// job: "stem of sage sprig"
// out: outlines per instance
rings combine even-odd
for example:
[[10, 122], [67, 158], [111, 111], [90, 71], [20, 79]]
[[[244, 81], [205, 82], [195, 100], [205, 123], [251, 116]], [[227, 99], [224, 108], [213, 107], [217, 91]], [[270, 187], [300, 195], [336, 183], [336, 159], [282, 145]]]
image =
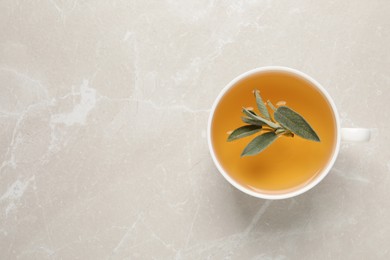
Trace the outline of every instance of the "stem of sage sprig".
[[279, 136], [293, 137], [297, 135], [305, 139], [320, 142], [320, 139], [317, 134], [305, 119], [298, 113], [286, 106], [280, 106], [276, 108], [268, 99], [267, 103], [273, 112], [273, 117], [272, 117], [258, 90], [254, 90], [254, 94], [256, 101], [257, 107], [260, 113], [258, 114], [252, 110], [243, 107], [242, 111], [245, 116], [241, 118], [246, 125], [240, 127], [231, 132], [227, 140], [229, 142], [261, 132], [261, 134], [256, 137], [246, 146], [241, 155], [241, 157], [255, 155], [261, 152], [274, 142]]

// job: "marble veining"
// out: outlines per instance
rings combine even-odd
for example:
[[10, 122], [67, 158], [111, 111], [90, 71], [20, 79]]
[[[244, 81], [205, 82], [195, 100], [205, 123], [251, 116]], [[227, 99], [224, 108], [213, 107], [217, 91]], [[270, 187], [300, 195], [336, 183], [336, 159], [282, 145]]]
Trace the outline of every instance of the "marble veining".
[[[124, 1], [60, 0], [26, 1], [2, 0], [0, 7], [0, 259], [355, 259], [389, 259], [390, 177], [390, 139], [388, 133], [390, 119], [386, 106], [390, 97], [390, 56], [388, 50], [390, 43], [389, 1], [272, 1]], [[318, 80], [330, 93], [339, 109], [342, 125], [346, 127], [368, 127], [372, 129], [372, 140], [368, 143], [356, 144], [344, 143], [334, 168], [321, 184], [305, 194], [288, 200], [268, 201], [253, 198], [239, 192], [225, 181], [212, 163], [206, 141], [207, 120], [213, 101], [224, 86], [236, 76], [248, 70], [265, 65], [283, 65], [301, 70]]]

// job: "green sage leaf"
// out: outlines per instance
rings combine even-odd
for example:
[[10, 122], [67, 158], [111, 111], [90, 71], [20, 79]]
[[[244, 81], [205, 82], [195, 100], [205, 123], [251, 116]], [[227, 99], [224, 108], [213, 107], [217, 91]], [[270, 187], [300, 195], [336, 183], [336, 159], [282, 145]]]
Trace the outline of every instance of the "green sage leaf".
[[249, 112], [256, 116], [259, 116], [252, 110], [246, 109], [249, 111]]
[[260, 92], [257, 90], [255, 90], [255, 96], [257, 105], [260, 112], [265, 118], [269, 120], [271, 119], [269, 113], [269, 112], [260, 95]]
[[276, 130], [275, 133], [276, 134], [278, 135], [279, 134], [285, 133], [286, 131], [286, 129], [282, 128], [280, 128]]
[[277, 122], [285, 128], [289, 130], [300, 137], [318, 142], [320, 142], [320, 139], [316, 133], [306, 120], [300, 115], [296, 112], [289, 108], [285, 106], [281, 106], [277, 108], [274, 114], [274, 117]]
[[243, 108], [243, 113], [250, 118], [257, 121], [260, 121], [266, 124], [272, 128], [276, 129], [276, 128], [280, 127], [280, 126], [276, 124], [269, 120], [263, 118], [259, 116], [257, 116], [253, 114], [248, 110], [245, 108]]
[[277, 139], [277, 135], [273, 132], [268, 132], [254, 138], [245, 148], [241, 155], [241, 157], [255, 155], [261, 152]]
[[227, 140], [228, 142], [254, 134], [260, 131], [262, 127], [261, 126], [253, 125], [246, 125], [236, 129], [229, 135]]
[[261, 121], [252, 119], [250, 118], [245, 117], [241, 117], [242, 121], [247, 124], [252, 125], [262, 126], [266, 124], [265, 123]]
[[276, 111], [276, 107], [272, 104], [270, 100], [268, 100], [267, 103], [270, 108], [274, 111]]

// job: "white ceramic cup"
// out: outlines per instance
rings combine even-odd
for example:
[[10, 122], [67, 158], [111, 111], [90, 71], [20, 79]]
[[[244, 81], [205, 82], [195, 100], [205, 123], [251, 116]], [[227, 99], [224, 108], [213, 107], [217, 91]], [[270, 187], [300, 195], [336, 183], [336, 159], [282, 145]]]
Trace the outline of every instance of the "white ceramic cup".
[[[324, 88], [315, 80], [311, 77], [298, 70], [279, 66], [269, 66], [267, 67], [262, 67], [251, 70], [240, 75], [234, 79], [226, 86], [222, 90], [216, 99], [212, 107], [208, 121], [207, 134], [208, 144], [210, 153], [215, 164], [219, 171], [228, 182], [241, 191], [254, 197], [266, 199], [284, 199], [293, 197], [301, 194], [309, 190], [318, 184], [330, 171], [339, 153], [341, 141], [352, 142], [363, 142], [369, 140], [371, 131], [369, 129], [361, 128], [341, 128], [339, 115], [333, 100]], [[331, 158], [319, 174], [313, 180], [303, 187], [285, 193], [277, 194], [262, 193], [254, 191], [236, 182], [223, 168], [217, 158], [212, 144], [211, 135], [211, 127], [215, 110], [221, 99], [228, 90], [234, 86], [241, 80], [255, 74], [261, 73], [263, 72], [279, 72], [291, 74], [310, 82], [314, 86], [324, 95], [331, 107], [335, 116], [336, 130], [336, 144], [334, 152]]]

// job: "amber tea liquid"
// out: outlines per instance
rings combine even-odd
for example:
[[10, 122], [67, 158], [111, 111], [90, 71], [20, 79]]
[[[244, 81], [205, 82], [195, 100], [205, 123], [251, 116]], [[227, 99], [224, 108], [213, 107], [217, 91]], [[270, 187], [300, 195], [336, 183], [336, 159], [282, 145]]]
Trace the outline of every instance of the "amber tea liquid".
[[[322, 93], [313, 86], [309, 81], [287, 72], [268, 72], [254, 74], [238, 82], [229, 90], [223, 96], [215, 110], [211, 127], [211, 140], [217, 158], [223, 168], [235, 181], [252, 190], [264, 193], [275, 194], [289, 192], [304, 186], [316, 177], [327, 164], [331, 158], [336, 146], [336, 126], [335, 117], [330, 105]], [[303, 139], [297, 136], [292, 138], [281, 136], [265, 150], [256, 156], [239, 157], [244, 148], [256, 135], [247, 137], [231, 142], [226, 141], [229, 132], [245, 124], [240, 120], [242, 107], [252, 107], [258, 112], [254, 97], [252, 92], [254, 88], [259, 89], [264, 100], [269, 100], [275, 105], [279, 102], [285, 102], [287, 106], [301, 114], [310, 124], [317, 133], [321, 140], [319, 143]]]

